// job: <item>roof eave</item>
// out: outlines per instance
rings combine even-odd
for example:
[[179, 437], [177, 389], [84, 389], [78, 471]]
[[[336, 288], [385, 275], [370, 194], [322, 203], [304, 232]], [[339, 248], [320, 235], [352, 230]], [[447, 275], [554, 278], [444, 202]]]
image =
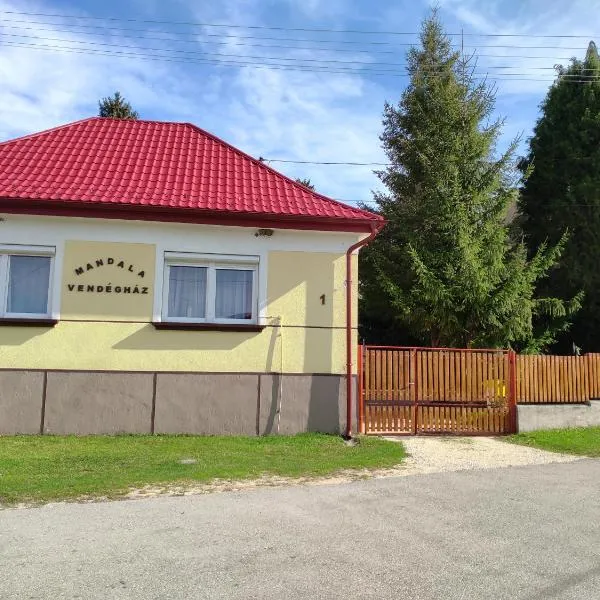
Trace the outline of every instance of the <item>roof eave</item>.
[[373, 214], [373, 219], [363, 219], [339, 217], [322, 217], [298, 215], [285, 215], [265, 213], [247, 213], [227, 211], [214, 211], [192, 208], [108, 204], [104, 203], [75, 204], [74, 202], [7, 198], [0, 198], [0, 212], [32, 215], [114, 219], [144, 221], [173, 222], [195, 224], [266, 228], [348, 232], [353, 233], [367, 233], [372, 231], [373, 225], [386, 223], [381, 217]]

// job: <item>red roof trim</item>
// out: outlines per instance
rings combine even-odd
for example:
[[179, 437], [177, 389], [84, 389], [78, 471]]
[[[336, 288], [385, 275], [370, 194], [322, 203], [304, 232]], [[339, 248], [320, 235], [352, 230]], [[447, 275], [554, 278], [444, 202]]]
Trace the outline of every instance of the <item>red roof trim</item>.
[[[183, 223], [262, 228], [328, 231], [367, 233], [371, 232], [374, 220], [367, 219], [363, 220], [320, 217], [306, 217], [291, 215], [268, 215], [264, 213], [240, 213], [236, 215], [227, 211], [220, 212], [191, 209], [122, 205], [89, 204], [85, 205], [72, 203], [41, 201], [29, 202], [24, 207], [22, 199], [0, 199], [0, 213], [63, 217], [99, 218], [128, 220]], [[381, 217], [378, 222], [384, 221]]]

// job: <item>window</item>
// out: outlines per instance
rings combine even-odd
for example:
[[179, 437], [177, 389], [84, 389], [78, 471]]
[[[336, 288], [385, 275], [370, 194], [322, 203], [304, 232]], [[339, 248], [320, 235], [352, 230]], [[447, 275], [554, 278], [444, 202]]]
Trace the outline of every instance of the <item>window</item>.
[[206, 299], [207, 267], [193, 266], [182, 266], [170, 265], [169, 273], [168, 316], [173, 318], [200, 319], [206, 319]]
[[48, 318], [50, 314], [50, 296], [53, 250], [48, 249], [28, 248], [13, 249], [0, 247], [0, 318]]
[[257, 257], [210, 257], [195, 255], [165, 253], [165, 268], [162, 317], [164, 321], [173, 321], [207, 323], [257, 323]]
[[216, 268], [216, 290], [215, 315], [217, 319], [240, 319], [249, 320], [253, 318], [252, 311], [253, 281], [254, 272], [251, 270]]

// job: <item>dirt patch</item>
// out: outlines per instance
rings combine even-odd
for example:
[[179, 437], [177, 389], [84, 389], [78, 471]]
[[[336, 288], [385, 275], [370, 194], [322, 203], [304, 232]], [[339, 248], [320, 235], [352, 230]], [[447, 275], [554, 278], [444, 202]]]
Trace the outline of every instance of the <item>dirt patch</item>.
[[266, 475], [256, 479], [242, 480], [214, 480], [210, 482], [201, 484], [192, 483], [186, 484], [168, 484], [161, 486], [148, 486], [130, 491], [123, 497], [127, 499], [145, 498], [162, 495], [179, 496], [238, 491], [264, 487], [273, 487], [311, 485], [315, 486], [340, 484], [380, 476], [388, 476], [396, 473], [396, 469], [376, 470], [365, 470], [352, 470], [339, 472], [334, 475], [321, 477], [286, 477]]

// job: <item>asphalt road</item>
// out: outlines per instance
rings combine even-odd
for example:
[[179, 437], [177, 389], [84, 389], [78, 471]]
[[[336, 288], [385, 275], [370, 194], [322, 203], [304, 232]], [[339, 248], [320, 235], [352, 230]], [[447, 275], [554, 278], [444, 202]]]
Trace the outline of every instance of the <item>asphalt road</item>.
[[345, 598], [542, 600], [557, 599], [598, 600], [600, 596], [600, 461], [584, 460], [573, 463], [448, 473], [364, 481], [340, 485], [257, 489], [240, 492], [79, 505], [52, 505], [40, 508], [0, 511], [0, 599], [218, 599], [321, 599]]

